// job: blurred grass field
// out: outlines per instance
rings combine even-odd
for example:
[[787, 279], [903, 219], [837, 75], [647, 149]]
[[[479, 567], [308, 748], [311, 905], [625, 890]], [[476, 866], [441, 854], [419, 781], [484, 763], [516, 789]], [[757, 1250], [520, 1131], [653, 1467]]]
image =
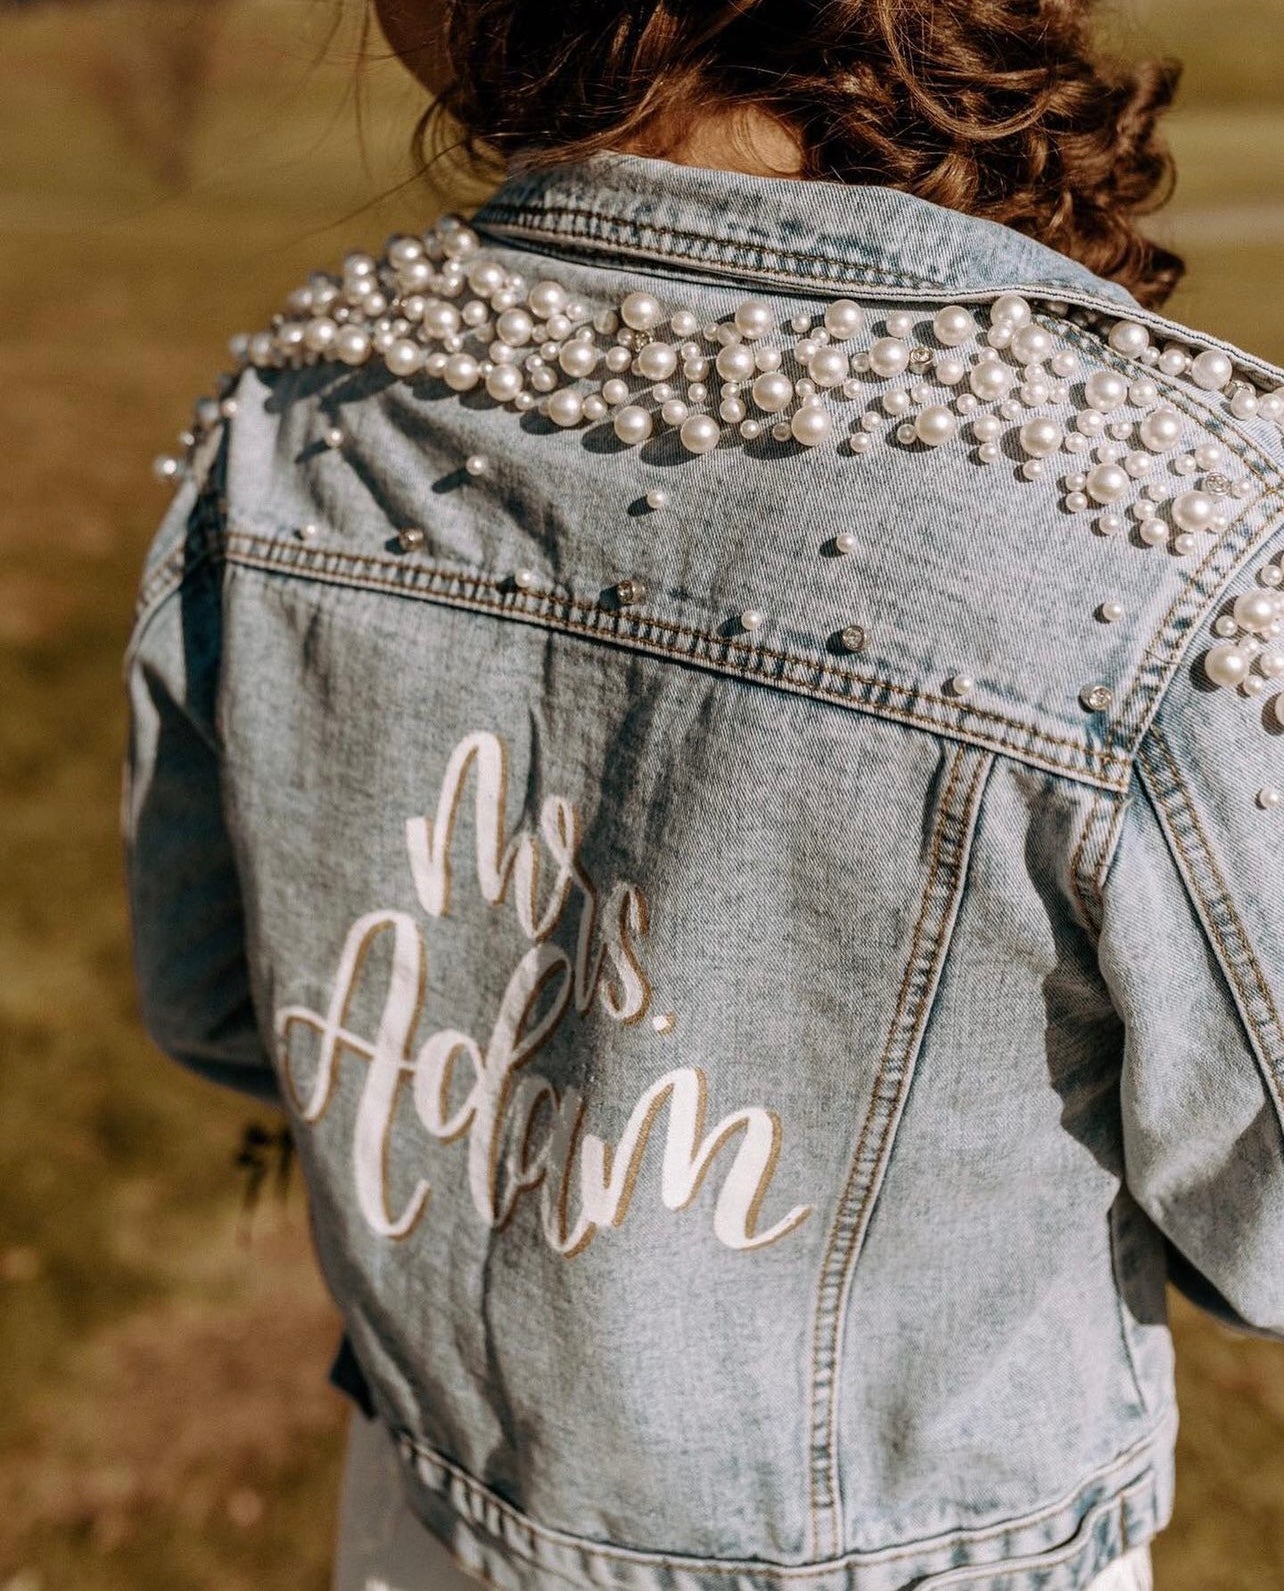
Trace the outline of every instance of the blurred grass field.
[[[323, 0], [88, 0], [0, 10], [0, 431], [5, 489], [0, 494], [0, 1060], [0, 1591], [321, 1591], [327, 1584], [343, 1405], [324, 1383], [336, 1326], [314, 1276], [301, 1197], [263, 1203], [244, 1238], [234, 1155], [248, 1110], [157, 1057], [137, 1028], [125, 945], [116, 823], [122, 724], [119, 666], [139, 559], [165, 501], [148, 468], [222, 364], [227, 334], [259, 323], [308, 269], [436, 213], [442, 199], [406, 186], [405, 147], [420, 97], [392, 62], [365, 66], [364, 154], [354, 118], [355, 18]], [[1276, 360], [1284, 360], [1284, 14], [1277, 0], [1227, 0], [1212, 14], [1193, 0], [1158, 0], [1121, 12], [1117, 25], [1130, 39], [1186, 58], [1190, 76], [1171, 134], [1183, 168], [1178, 202], [1153, 228], [1188, 252], [1192, 276], [1172, 312]], [[1284, 1349], [1228, 1335], [1178, 1309], [1182, 1420], [1178, 1517], [1157, 1551], [1159, 1591], [1265, 1591], [1284, 1586]]]

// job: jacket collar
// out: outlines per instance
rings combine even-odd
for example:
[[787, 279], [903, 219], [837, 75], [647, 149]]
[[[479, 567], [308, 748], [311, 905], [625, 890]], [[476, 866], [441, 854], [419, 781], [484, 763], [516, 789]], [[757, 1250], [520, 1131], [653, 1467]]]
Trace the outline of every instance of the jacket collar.
[[1136, 299], [1120, 284], [1104, 279], [1070, 258], [1006, 226], [934, 204], [912, 194], [882, 186], [766, 178], [689, 166], [631, 155], [607, 153], [549, 170], [513, 172], [473, 219], [482, 232], [535, 242], [558, 251], [612, 257], [624, 262], [684, 265], [695, 274], [761, 279], [791, 286], [890, 288], [907, 297], [979, 299], [1012, 289], [1136, 309]]

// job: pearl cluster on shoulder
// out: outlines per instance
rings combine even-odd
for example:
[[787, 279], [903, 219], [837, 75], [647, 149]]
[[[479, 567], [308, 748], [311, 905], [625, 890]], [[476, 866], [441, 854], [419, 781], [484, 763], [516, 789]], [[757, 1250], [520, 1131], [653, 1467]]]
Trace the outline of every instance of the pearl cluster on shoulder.
[[[1284, 423], [1284, 389], [1261, 391], [1223, 350], [1156, 343], [1146, 325], [1007, 291], [982, 304], [873, 312], [845, 296], [783, 322], [769, 303], [752, 297], [712, 322], [645, 289], [630, 290], [617, 304], [590, 306], [551, 278], [532, 281], [484, 250], [479, 235], [457, 217], [446, 217], [421, 235], [393, 237], [382, 256], [350, 253], [338, 274], [314, 273], [266, 329], [232, 339], [236, 363], [267, 370], [336, 362], [353, 367], [379, 362], [398, 380], [438, 382], [459, 395], [474, 392], [519, 414], [535, 411], [560, 432], [603, 426], [625, 447], [639, 450], [670, 437], [694, 460], [732, 444], [773, 458], [782, 447], [805, 452], [829, 444], [858, 459], [882, 444], [925, 454], [963, 442], [979, 467], [1010, 461], [1018, 481], [1058, 483], [1067, 515], [1091, 515], [1094, 532], [1184, 559], [1224, 532], [1257, 489], [1249, 475], [1231, 475], [1231, 453], [1162, 389], [1180, 381], [1220, 400], [1228, 417]], [[1215, 626], [1218, 639], [1204, 659], [1209, 680], [1255, 696], [1284, 674], [1284, 604], [1278, 565]], [[161, 478], [179, 478], [199, 441], [235, 408], [232, 375], [224, 378], [217, 397], [200, 399], [180, 455], [156, 461]], [[1078, 691], [1084, 710], [1104, 713], [1114, 704], [1111, 687], [1093, 681]], [[753, 638], [768, 625], [767, 614], [751, 606], [737, 616], [739, 630]], [[325, 448], [341, 453], [349, 441], [342, 426], [328, 418], [319, 437]], [[1125, 615], [1121, 601], [1105, 596], [1092, 609], [1099, 622], [1113, 625]], [[973, 676], [965, 671], [942, 683], [963, 704], [977, 689]], [[646, 585], [630, 577], [615, 587], [621, 606], [643, 601]], [[652, 514], [671, 506], [670, 490], [652, 485], [641, 497]], [[465, 475], [483, 480], [494, 466], [476, 452], [462, 461]], [[518, 592], [539, 589], [537, 572], [523, 567], [510, 576]], [[838, 554], [855, 552], [857, 536], [845, 531], [832, 538]], [[1086, 334], [1113, 357], [1081, 360]], [[401, 532], [397, 544], [407, 552], [424, 546], [423, 533]], [[850, 624], [841, 635], [865, 645], [864, 628]], [[1284, 725], [1284, 694], [1271, 707]]]

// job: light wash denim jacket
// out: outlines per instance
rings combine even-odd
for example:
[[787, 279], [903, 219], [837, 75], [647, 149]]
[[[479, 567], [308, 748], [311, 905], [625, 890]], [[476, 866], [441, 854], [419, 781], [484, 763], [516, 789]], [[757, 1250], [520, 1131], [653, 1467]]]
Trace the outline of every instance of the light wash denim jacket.
[[772, 181], [608, 155], [550, 174], [512, 177], [467, 226], [451, 219], [308, 282], [266, 330], [236, 342], [242, 369], [199, 407], [173, 504], [148, 555], [126, 667], [132, 722], [123, 800], [137, 966], [147, 1027], [163, 1050], [212, 1079], [285, 1103], [306, 1172], [317, 1250], [375, 1409], [397, 1435], [414, 1512], [495, 1586], [643, 1591], [1075, 1591], [1169, 1519], [1175, 1418], [1165, 1278], [1245, 1329], [1284, 1337], [1284, 826], [1283, 371], [1139, 308], [1127, 292], [1014, 231], [884, 188]]

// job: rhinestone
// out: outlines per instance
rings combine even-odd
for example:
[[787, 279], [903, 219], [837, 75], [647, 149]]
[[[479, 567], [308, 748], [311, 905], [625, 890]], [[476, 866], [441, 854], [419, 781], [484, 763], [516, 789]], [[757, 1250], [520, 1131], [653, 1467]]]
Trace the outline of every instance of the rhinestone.
[[398, 531], [397, 536], [398, 545], [402, 551], [407, 552], [421, 548], [425, 545], [426, 539], [424, 531], [417, 527], [407, 527]]
[[647, 588], [643, 582], [635, 578], [627, 578], [617, 583], [614, 589], [615, 598], [621, 606], [628, 606], [642, 602], [647, 597]]
[[1096, 684], [1084, 688], [1080, 695], [1080, 700], [1085, 708], [1094, 712], [1107, 711], [1113, 705], [1113, 693], [1109, 687], [1103, 684]]
[[864, 628], [858, 625], [853, 624], [844, 627], [839, 633], [839, 640], [844, 650], [850, 653], [860, 652], [864, 647], [866, 638]]
[[1233, 484], [1229, 477], [1222, 473], [1214, 473], [1207, 475], [1204, 481], [1204, 489], [1211, 494], [1218, 496], [1226, 496], [1231, 494]]

